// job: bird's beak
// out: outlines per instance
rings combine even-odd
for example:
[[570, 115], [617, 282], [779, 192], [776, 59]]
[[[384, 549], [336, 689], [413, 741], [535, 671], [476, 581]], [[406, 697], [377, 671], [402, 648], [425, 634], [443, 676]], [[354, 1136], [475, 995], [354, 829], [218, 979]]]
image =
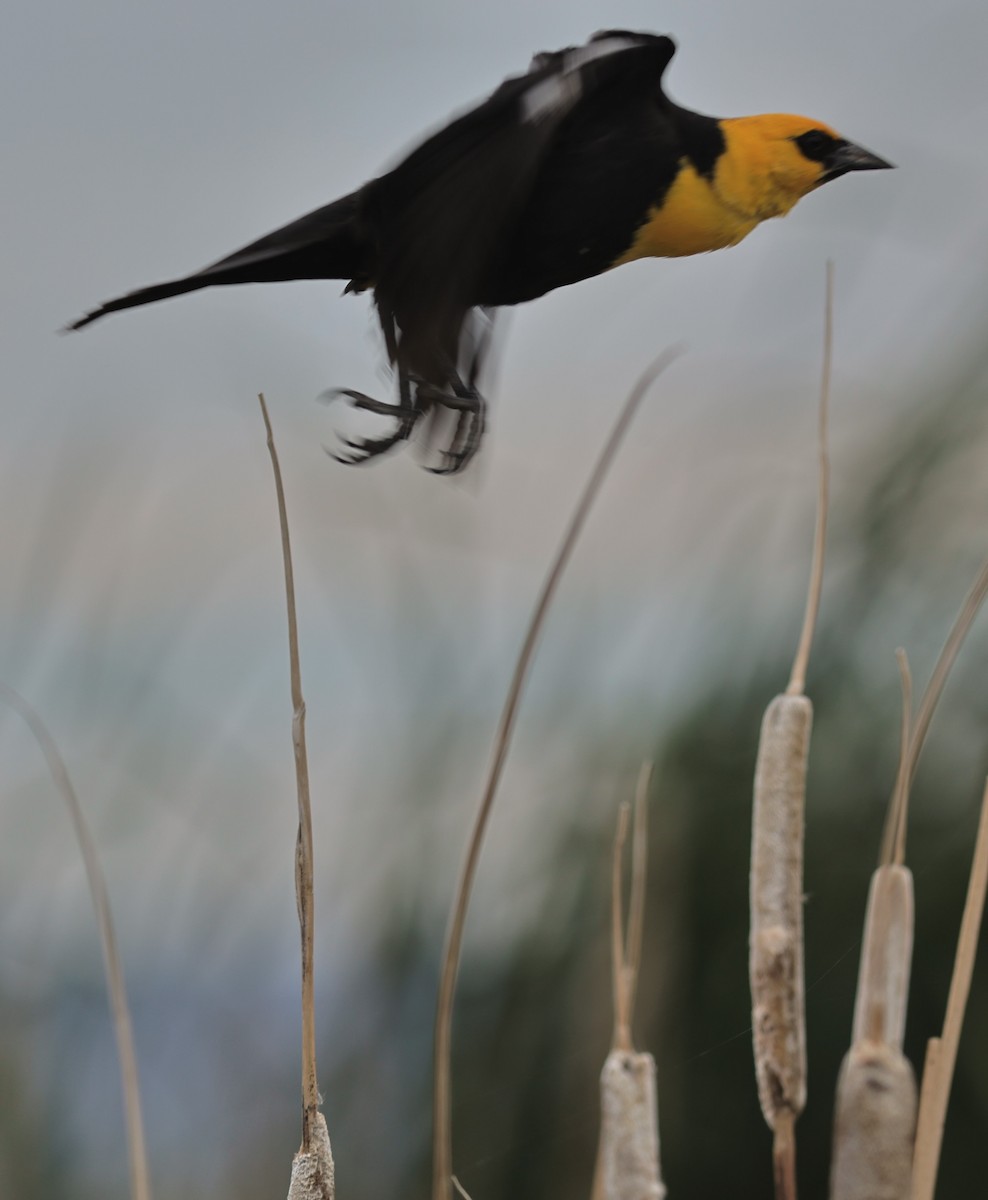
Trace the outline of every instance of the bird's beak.
[[894, 164], [853, 143], [843, 142], [832, 151], [823, 162], [824, 172], [819, 182], [826, 182], [852, 171], [894, 168]]

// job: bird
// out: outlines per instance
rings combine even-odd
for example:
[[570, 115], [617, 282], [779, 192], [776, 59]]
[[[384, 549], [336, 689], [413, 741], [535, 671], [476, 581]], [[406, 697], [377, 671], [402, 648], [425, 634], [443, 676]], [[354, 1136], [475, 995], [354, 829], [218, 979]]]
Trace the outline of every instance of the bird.
[[525, 73], [507, 78], [489, 97], [439, 128], [391, 168], [362, 186], [192, 274], [130, 292], [95, 308], [66, 328], [79, 330], [105, 315], [211, 286], [309, 279], [346, 281], [344, 293], [372, 292], [389, 362], [397, 381], [397, 400], [383, 401], [346, 387], [333, 390], [358, 408], [392, 418], [395, 425], [380, 437], [346, 439], [342, 462], [366, 463], [409, 440], [422, 422], [443, 442], [437, 474], [463, 471], [482, 441], [487, 407], [479, 386], [498, 309], [521, 304], [641, 258], [687, 256], [734, 246], [766, 219], [784, 216], [809, 192], [849, 172], [887, 168], [893, 165], [816, 120], [783, 112], [718, 119], [683, 108], [667, 97], [662, 78], [677, 48], [670, 36], [613, 29], [595, 33], [585, 44], [536, 54]]

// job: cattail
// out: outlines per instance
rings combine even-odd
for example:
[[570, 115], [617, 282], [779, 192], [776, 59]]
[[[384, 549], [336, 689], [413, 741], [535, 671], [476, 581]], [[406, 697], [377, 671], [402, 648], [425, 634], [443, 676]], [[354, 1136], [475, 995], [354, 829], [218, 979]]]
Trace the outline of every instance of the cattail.
[[294, 580], [286, 502], [279, 460], [264, 395], [258, 396], [266, 432], [274, 479], [279, 518], [286, 596], [291, 694], [293, 712], [292, 729], [297, 791], [298, 824], [295, 870], [297, 908], [301, 938], [302, 1043], [302, 1143], [292, 1162], [288, 1200], [335, 1200], [335, 1174], [328, 1129], [319, 1107], [321, 1102], [317, 1080], [315, 1029], [314, 961], [314, 873], [312, 824], [308, 765], [305, 736], [305, 706], [302, 691]]
[[831, 1200], [910, 1200], [913, 1145], [917, 1107], [917, 1089], [912, 1067], [902, 1052], [913, 942], [913, 892], [911, 872], [900, 864], [881, 865], [873, 875], [868, 902], [853, 1025], [852, 1046], [844, 1060], [838, 1080], [830, 1193]]
[[911, 684], [905, 653], [898, 651], [903, 685], [902, 747], [898, 774], [883, 838], [881, 863], [873, 878], [869, 896], [855, 1009], [852, 1047], [845, 1061], [838, 1087], [830, 1200], [932, 1200], [944, 1117], [988, 877], [988, 792], [985, 797], [952, 983], [943, 1038], [929, 1043], [918, 1119], [916, 1085], [911, 1065], [902, 1056], [913, 937], [913, 890], [911, 873], [904, 867], [909, 789], [930, 723], [951, 668], [988, 591], [988, 561], [978, 573], [937, 660], [914, 723], [911, 719]]
[[831, 1200], [910, 1200], [913, 1142], [918, 1095], [912, 1067], [902, 1053], [913, 946], [914, 908], [912, 873], [903, 865], [912, 741], [911, 720], [911, 679], [904, 651], [897, 651], [903, 694], [900, 764], [883, 838], [882, 863], [874, 872], [867, 902], [850, 1049], [843, 1062], [837, 1087], [830, 1189]]
[[916, 1085], [911, 1065], [901, 1052], [888, 1044], [864, 1040], [854, 1044], [844, 1059], [838, 1081], [833, 1156], [830, 1190], [831, 1200], [910, 1200], [912, 1143], [916, 1116]]
[[806, 1104], [806, 1062], [803, 971], [803, 859], [805, 783], [813, 704], [803, 695], [780, 695], [771, 702], [763, 720], [755, 776], [750, 895], [751, 916], [749, 969], [752, 996], [754, 1052], [759, 1098], [765, 1120], [773, 1131], [795, 1119]]
[[913, 1143], [918, 1095], [912, 1067], [902, 1052], [913, 938], [913, 897], [911, 872], [900, 864], [879, 867], [873, 876], [868, 904], [855, 1009], [852, 1046], [844, 1060], [838, 1082], [830, 1192], [831, 1200], [910, 1200]]
[[652, 1055], [631, 1050], [614, 1050], [607, 1056], [601, 1076], [600, 1194], [603, 1200], [664, 1200], [666, 1190], [660, 1178], [656, 1091], [656, 1067]]
[[806, 1104], [806, 1050], [803, 951], [803, 853], [806, 774], [813, 710], [803, 688], [822, 585], [829, 488], [827, 428], [832, 351], [833, 267], [827, 264], [823, 365], [819, 405], [818, 450], [818, 493], [812, 564], [803, 625], [787, 691], [771, 701], [763, 719], [756, 763], [751, 850], [749, 968], [756, 1081], [763, 1115], [772, 1132], [775, 1190], [777, 1200], [796, 1200], [794, 1123]]
[[868, 899], [852, 1033], [852, 1042], [882, 1042], [901, 1052], [904, 1034], [913, 941], [914, 907], [912, 873], [905, 866], [895, 864], [878, 867], [872, 878]]
[[308, 1149], [301, 1149], [293, 1158], [288, 1195], [288, 1200], [331, 1200], [335, 1195], [335, 1169], [327, 1126], [322, 1113], [317, 1110], [310, 1124], [310, 1143]]
[[988, 786], [982, 797], [981, 812], [951, 982], [942, 1037], [930, 1039], [925, 1060], [914, 1157], [914, 1185], [913, 1200], [933, 1200], [944, 1124], [964, 1014], [968, 998], [988, 884]]

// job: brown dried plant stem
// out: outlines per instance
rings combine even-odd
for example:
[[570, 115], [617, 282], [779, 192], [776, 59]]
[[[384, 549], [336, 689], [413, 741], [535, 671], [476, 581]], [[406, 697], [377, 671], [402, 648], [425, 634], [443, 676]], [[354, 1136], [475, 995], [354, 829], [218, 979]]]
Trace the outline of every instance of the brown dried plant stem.
[[913, 889], [911, 872], [901, 864], [882, 865], [873, 874], [867, 907], [851, 1045], [843, 1063], [837, 1085], [830, 1190], [831, 1200], [909, 1200], [912, 1148], [916, 1114], [916, 1085], [911, 1065], [902, 1052], [913, 942]]
[[0, 682], [0, 694], [26, 723], [44, 755], [51, 777], [68, 810], [83, 861], [98, 927], [120, 1065], [129, 1159], [130, 1189], [132, 1200], [150, 1200], [151, 1194], [136, 1056], [130, 1012], [106, 884], [94, 843], [69, 774], [55, 742], [40, 716], [17, 691]]
[[823, 358], [818, 413], [818, 489], [812, 563], [803, 623], [786, 692], [771, 701], [762, 723], [756, 765], [752, 827], [749, 972], [752, 1000], [752, 1024], [756, 1077], [762, 1113], [773, 1134], [773, 1170], [777, 1200], [796, 1200], [796, 1156], [795, 1123], [806, 1101], [806, 1046], [803, 954], [803, 853], [806, 774], [813, 710], [803, 690], [822, 589], [829, 498], [828, 422], [833, 342], [833, 264], [828, 261], [826, 275]]
[[951, 670], [967, 635], [988, 594], [988, 559], [982, 565], [966, 597], [937, 659], [910, 734], [908, 751], [901, 759], [895, 787], [898, 798], [890, 805], [883, 834], [881, 861], [904, 861], [908, 794], [931, 723]]
[[907, 655], [901, 649], [896, 652], [901, 677], [902, 699], [900, 762], [890, 804], [879, 867], [873, 872], [866, 910], [850, 1048], [844, 1059], [837, 1083], [830, 1185], [831, 1200], [908, 1200], [910, 1192], [912, 1143], [916, 1113], [916, 1089], [913, 1068], [902, 1052], [910, 978], [914, 924], [913, 879], [903, 861], [908, 803], [908, 769], [911, 745], [912, 684]]
[[911, 672], [905, 649], [897, 648], [896, 653], [900, 674], [902, 705], [900, 725], [900, 754], [896, 778], [883, 832], [879, 862], [884, 865], [904, 865], [910, 780], [910, 743], [912, 736], [912, 703], [913, 689]]
[[628, 1050], [633, 1048], [631, 1028], [642, 951], [647, 873], [647, 798], [653, 771], [653, 763], [647, 761], [642, 765], [636, 787], [632, 844], [632, 875], [628, 909], [627, 934], [624, 930], [622, 895], [624, 874], [623, 859], [630, 815], [628, 803], [621, 803], [612, 854], [611, 919], [612, 927], [612, 984], [614, 1015], [612, 1049]]
[[614, 458], [636, 412], [653, 382], [681, 352], [678, 348], [664, 352], [643, 373], [629, 395], [578, 502], [537, 601], [525, 635], [496, 732], [488, 776], [468, 840], [447, 927], [437, 1000], [434, 1043], [433, 1148], [433, 1200], [452, 1200], [451, 1067], [452, 1011], [466, 917], [485, 832], [515, 726], [518, 707], [547, 611], [586, 519]]
[[928, 730], [948, 677], [958, 654], [975, 619], [988, 594], [988, 559], [982, 565], [965, 599], [936, 663], [919, 708], [911, 739], [908, 779], [911, 784]]
[[301, 942], [302, 1037], [302, 1143], [293, 1163], [289, 1198], [318, 1197], [330, 1200], [334, 1194], [334, 1172], [327, 1127], [319, 1108], [315, 1037], [314, 960], [314, 859], [309, 779], [305, 735], [305, 702], [302, 694], [295, 591], [287, 512], [281, 470], [265, 399], [262, 393], [258, 398], [264, 423], [276, 490], [284, 570], [290, 663], [290, 685], [293, 714], [292, 729], [299, 823], [296, 844], [295, 879]]
[[983, 796], [968, 889], [955, 958], [942, 1037], [930, 1039], [925, 1062], [917, 1125], [912, 1200], [933, 1200], [945, 1120], [965, 1009], [967, 1004], [988, 885], [988, 786]]
[[834, 264], [828, 260], [826, 272], [823, 357], [818, 412], [818, 489], [811, 573], [803, 624], [787, 691], [791, 695], [801, 695], [805, 688], [805, 679], [821, 596], [829, 504], [829, 490], [830, 470], [828, 440], [829, 401], [832, 373]]
[[899, 768], [882, 839], [881, 864], [873, 877], [867, 910], [852, 1043], [838, 1086], [831, 1188], [831, 1200], [932, 1200], [943, 1124], [962, 1017], [966, 1002], [977, 924], [973, 925], [979, 886], [983, 903], [985, 862], [981, 839], [988, 838], [982, 819], [956, 960], [943, 1039], [930, 1040], [918, 1123], [915, 1075], [902, 1053], [913, 939], [913, 877], [904, 865], [909, 790], [928, 729], [952, 667], [988, 591], [988, 561], [973, 583], [937, 660], [914, 724], [909, 721], [911, 685], [905, 653], [898, 651], [904, 693], [903, 742]]
[[649, 1054], [635, 1051], [631, 1034], [635, 994], [641, 959], [647, 856], [647, 824], [646, 801], [652, 770], [651, 762], [643, 764], [636, 792], [634, 829], [632, 841], [632, 879], [626, 935], [622, 918], [623, 856], [628, 824], [628, 804], [621, 805], [614, 845], [612, 865], [612, 984], [614, 996], [614, 1025], [611, 1048], [601, 1072], [601, 1130], [591, 1200], [663, 1200], [666, 1192], [660, 1173], [655, 1059]]

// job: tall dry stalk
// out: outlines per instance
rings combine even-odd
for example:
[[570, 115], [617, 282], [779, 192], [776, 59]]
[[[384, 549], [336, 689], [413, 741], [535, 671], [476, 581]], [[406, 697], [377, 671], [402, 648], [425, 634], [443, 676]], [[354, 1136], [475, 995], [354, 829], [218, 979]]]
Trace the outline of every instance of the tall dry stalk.
[[913, 878], [903, 861], [907, 815], [909, 767], [912, 736], [911, 709], [911, 677], [905, 652], [897, 651], [902, 683], [902, 712], [900, 762], [888, 814], [880, 864], [872, 876], [866, 910], [850, 1048], [844, 1059], [837, 1082], [830, 1187], [831, 1200], [908, 1200], [911, 1187], [911, 1165], [917, 1101], [915, 1076], [902, 1050], [905, 1028], [914, 932]]
[[660, 1171], [655, 1060], [650, 1054], [635, 1051], [631, 1031], [643, 940], [647, 853], [647, 797], [653, 764], [643, 764], [636, 791], [632, 848], [632, 871], [627, 930], [622, 915], [623, 859], [629, 821], [628, 804], [621, 804], [613, 851], [611, 901], [612, 947], [612, 983], [614, 1002], [614, 1021], [611, 1052], [607, 1055], [600, 1077], [601, 1119], [599, 1146], [591, 1200], [664, 1200], [666, 1193]]
[[904, 695], [903, 737], [899, 768], [882, 839], [881, 862], [873, 877], [867, 907], [852, 1040], [838, 1083], [830, 1200], [932, 1200], [944, 1118], [973, 958], [972, 928], [976, 932], [984, 897], [986, 869], [981, 839], [988, 836], [981, 826], [972, 870], [943, 1039], [932, 1039], [928, 1051], [921, 1098], [917, 1100], [914, 1072], [902, 1053], [910, 974], [913, 931], [913, 877], [904, 865], [910, 785], [936, 708], [954, 662], [988, 592], [988, 564], [986, 560], [969, 591], [936, 662], [914, 723], [910, 719], [910, 679], [905, 655], [899, 651]]
[[104, 969], [119, 1060], [128, 1150], [131, 1200], [150, 1200], [151, 1192], [133, 1028], [107, 887], [96, 848], [68, 770], [54, 740], [40, 716], [18, 692], [0, 681], [0, 695], [24, 720], [43, 753], [52, 779], [68, 810], [83, 862], [99, 932]]
[[752, 1001], [753, 1048], [760, 1106], [773, 1135], [773, 1166], [776, 1200], [796, 1200], [796, 1158], [795, 1123], [806, 1102], [806, 1044], [803, 951], [803, 858], [806, 773], [813, 712], [811, 703], [803, 692], [822, 586], [829, 493], [829, 460], [827, 434], [833, 339], [833, 265], [827, 263], [823, 360], [818, 412], [818, 491], [812, 563], [803, 624], [786, 693], [773, 698], [763, 718], [756, 763], [751, 846], [749, 972]]
[[516, 723], [518, 708], [547, 612], [590, 511], [631, 422], [651, 385], [682, 351], [677, 348], [664, 352], [646, 369], [629, 394], [577, 504], [537, 600], [518, 657], [496, 733], [487, 779], [469, 836], [451, 908], [444, 947], [436, 1009], [433, 1066], [433, 1200], [450, 1200], [453, 1176], [451, 1110], [451, 1050], [453, 1004], [466, 919], [484, 837]]
[[302, 692], [294, 581], [286, 503], [280, 466], [264, 395], [258, 395], [275, 482], [284, 570], [289, 644], [291, 701], [293, 710], [292, 733], [297, 788], [298, 826], [295, 862], [296, 891], [301, 940], [302, 1039], [302, 1139], [300, 1149], [293, 1159], [288, 1200], [333, 1200], [335, 1193], [335, 1170], [328, 1131], [320, 1106], [316, 1064], [314, 974], [314, 872], [311, 806], [305, 735], [305, 704]]
[[988, 785], [983, 795], [978, 829], [950, 987], [942, 1036], [929, 1040], [925, 1062], [917, 1125], [912, 1200], [933, 1200], [944, 1126], [964, 1015], [967, 1004], [988, 885]]

